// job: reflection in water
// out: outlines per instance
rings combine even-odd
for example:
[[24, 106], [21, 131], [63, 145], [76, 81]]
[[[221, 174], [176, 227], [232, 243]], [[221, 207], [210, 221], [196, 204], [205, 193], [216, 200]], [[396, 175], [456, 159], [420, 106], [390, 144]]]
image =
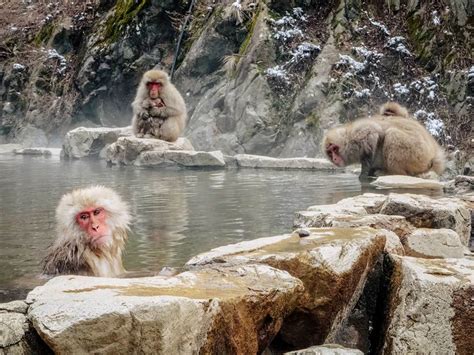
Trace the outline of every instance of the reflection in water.
[[332, 174], [307, 171], [237, 170], [220, 170], [140, 169], [133, 167], [107, 167], [103, 161], [63, 161], [42, 158], [0, 155], [0, 302], [25, 296], [25, 291], [45, 281], [39, 278], [40, 264], [47, 247], [55, 237], [55, 209], [60, 197], [71, 189], [92, 184], [101, 184], [115, 189], [130, 204], [134, 219], [124, 257], [125, 268], [130, 271], [156, 273], [165, 266], [179, 267], [194, 255], [225, 244], [290, 232], [294, 213], [311, 205], [333, 203], [343, 198], [361, 193], [361, 187], [356, 175], [349, 174]]

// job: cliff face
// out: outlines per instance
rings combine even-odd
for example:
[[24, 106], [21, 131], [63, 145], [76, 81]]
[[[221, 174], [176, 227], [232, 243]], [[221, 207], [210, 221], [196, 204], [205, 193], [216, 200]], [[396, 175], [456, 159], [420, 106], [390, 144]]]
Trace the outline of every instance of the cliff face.
[[[474, 85], [472, 38], [474, 3], [466, 0], [408, 1], [369, 1], [347, 0], [328, 4], [324, 1], [222, 1], [202, 0], [194, 3], [179, 54], [174, 81], [188, 104], [189, 120], [185, 134], [197, 150], [219, 149], [228, 154], [243, 153], [265, 154], [284, 157], [320, 155], [320, 139], [323, 131], [334, 124], [375, 112], [380, 104], [393, 99], [405, 105], [442, 143], [466, 150], [471, 149]], [[176, 43], [191, 3], [183, 1], [122, 0], [118, 1], [96, 0], [84, 3], [62, 5], [31, 1], [9, 1], [8, 11], [3, 11], [0, 52], [0, 123], [1, 141], [28, 140], [52, 145], [59, 144], [64, 131], [78, 125], [126, 126], [131, 120], [131, 104], [141, 73], [155, 66], [170, 70], [176, 51]]]

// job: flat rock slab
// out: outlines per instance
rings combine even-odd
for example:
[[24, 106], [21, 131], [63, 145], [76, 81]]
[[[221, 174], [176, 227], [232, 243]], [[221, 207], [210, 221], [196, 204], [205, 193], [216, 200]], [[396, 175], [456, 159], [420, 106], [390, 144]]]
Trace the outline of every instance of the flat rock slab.
[[425, 258], [463, 258], [468, 251], [467, 247], [462, 244], [457, 233], [450, 229], [435, 229], [419, 228], [402, 238], [402, 243], [406, 252], [406, 255], [411, 256]]
[[423, 179], [416, 177], [400, 175], [390, 175], [378, 177], [374, 182], [370, 184], [379, 188], [417, 189], [442, 190], [444, 186], [444, 183], [434, 180]]
[[280, 334], [282, 341], [293, 346], [304, 346], [334, 340], [342, 324], [359, 298], [369, 273], [383, 252], [386, 236], [371, 228], [361, 227], [352, 229], [333, 228], [309, 229], [300, 235], [309, 234], [302, 239], [298, 233], [258, 239], [217, 248], [193, 258], [185, 265], [189, 266], [229, 264], [233, 265], [243, 263], [262, 263], [288, 272], [293, 276], [303, 281], [305, 288], [305, 296], [301, 298], [299, 306], [285, 321]]
[[302, 283], [288, 273], [265, 265], [243, 265], [234, 267], [215, 267], [182, 273], [174, 277], [164, 277], [160, 276], [134, 279], [118, 279], [72, 276], [63, 276], [52, 279], [43, 286], [35, 288], [28, 296], [27, 302], [31, 303], [28, 316], [39, 335], [57, 353], [99, 353], [122, 354], [139, 353], [156, 354], [229, 353], [252, 354], [262, 352], [278, 332], [284, 318], [293, 311], [303, 291]]
[[36, 147], [32, 148], [28, 148], [16, 149], [14, 150], [14, 154], [19, 155], [31, 155], [36, 156], [53, 157], [51, 156], [59, 157], [61, 153], [61, 148], [51, 148]]
[[285, 169], [308, 169], [319, 170], [342, 171], [344, 170], [335, 166], [325, 159], [311, 158], [276, 158], [264, 156], [245, 154], [238, 154], [233, 157], [236, 161], [237, 167], [248, 168], [262, 168]]
[[389, 295], [390, 317], [385, 340], [384, 354], [472, 354], [474, 340], [472, 336], [474, 329], [474, 259], [427, 259], [393, 256], [393, 269], [392, 287]]
[[24, 148], [23, 147], [23, 146], [19, 144], [0, 144], [0, 154], [13, 154], [15, 150]]
[[210, 167], [221, 168], [225, 166], [225, 161], [222, 152], [218, 151], [209, 152], [197, 151], [175, 151], [169, 150], [167, 151], [147, 151], [140, 154], [135, 161], [134, 164], [138, 166], [146, 166], [150, 167], [157, 166], [166, 166], [173, 165], [185, 167]]

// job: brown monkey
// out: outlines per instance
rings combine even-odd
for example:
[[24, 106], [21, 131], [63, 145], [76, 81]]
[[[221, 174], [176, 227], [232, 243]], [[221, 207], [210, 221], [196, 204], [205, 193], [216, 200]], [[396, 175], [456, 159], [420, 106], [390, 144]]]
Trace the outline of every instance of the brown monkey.
[[373, 176], [376, 170], [380, 170], [388, 174], [411, 175], [417, 175], [433, 169], [438, 175], [444, 171], [445, 158], [443, 150], [425, 128], [416, 120], [409, 118], [408, 111], [397, 103], [390, 102], [383, 105], [380, 109], [380, 114], [373, 117], [360, 119], [329, 130], [323, 140], [323, 148], [329, 160], [341, 167], [355, 163], [360, 162], [362, 166], [360, 178], [365, 178], [369, 176]]
[[135, 99], [132, 104], [134, 115], [132, 121], [132, 126], [134, 134], [138, 137], [149, 136], [153, 136], [159, 139], [174, 142], [184, 130], [187, 113], [185, 103], [182, 97], [173, 84], [169, 81], [169, 77], [164, 71], [158, 70], [150, 70], [144, 74], [139, 85]]
[[65, 274], [72, 274], [111, 277], [117, 276], [125, 272], [122, 263], [122, 251], [126, 240], [130, 222], [129, 208], [113, 190], [102, 186], [93, 186], [88, 188], [78, 189], [64, 195], [61, 199], [56, 210], [57, 238], [50, 248], [43, 262], [43, 272], [50, 275]]

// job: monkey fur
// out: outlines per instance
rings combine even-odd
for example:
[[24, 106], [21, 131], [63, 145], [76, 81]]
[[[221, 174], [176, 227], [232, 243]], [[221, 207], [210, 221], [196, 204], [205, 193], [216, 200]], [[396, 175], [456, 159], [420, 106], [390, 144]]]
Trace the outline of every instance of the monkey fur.
[[[187, 114], [185, 102], [179, 92], [169, 80], [168, 76], [164, 71], [158, 70], [149, 70], [144, 74], [138, 87], [136, 96], [132, 104], [133, 112], [132, 126], [134, 134], [138, 137], [153, 137], [167, 141], [174, 142], [184, 130]], [[149, 90], [147, 85], [151, 83], [157, 83], [161, 85], [158, 98], [152, 100], [149, 96]]]
[[[49, 247], [47, 255], [43, 261], [43, 273], [49, 275], [71, 274], [108, 277], [115, 277], [125, 272], [122, 263], [122, 253], [127, 236], [131, 219], [128, 206], [112, 189], [101, 186], [94, 186], [86, 188], [73, 190], [62, 197], [56, 210], [57, 237], [53, 244]], [[107, 225], [111, 235], [105, 244], [95, 247], [90, 243], [86, 232], [80, 229], [76, 221], [76, 215], [89, 206], [99, 206], [104, 209], [107, 217]]]
[[360, 162], [362, 166], [361, 179], [371, 176], [378, 170], [387, 174], [406, 175], [418, 175], [433, 169], [439, 176], [444, 170], [445, 164], [445, 156], [443, 150], [422, 124], [409, 117], [407, 109], [394, 102], [389, 102], [381, 106], [379, 114], [369, 118], [364, 118], [330, 129], [323, 138], [323, 150], [330, 161], [339, 166], [345, 166]]

